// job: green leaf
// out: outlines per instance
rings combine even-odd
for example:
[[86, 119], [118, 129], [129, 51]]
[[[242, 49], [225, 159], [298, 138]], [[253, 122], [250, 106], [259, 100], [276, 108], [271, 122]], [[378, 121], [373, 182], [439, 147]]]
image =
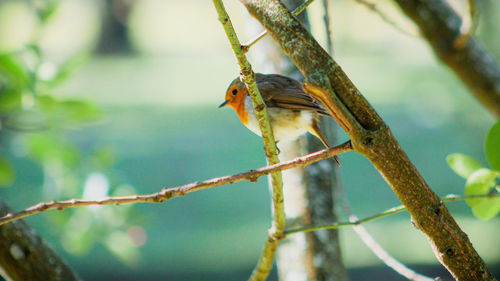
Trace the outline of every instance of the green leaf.
[[[496, 178], [498, 177], [499, 173], [485, 168], [481, 168], [470, 175], [466, 182], [465, 189], [465, 195], [482, 195], [487, 194], [490, 190], [490, 188], [494, 186]], [[466, 201], [469, 206], [473, 206], [479, 203], [483, 199], [467, 199]]]
[[38, 95], [37, 98], [37, 103], [40, 108], [44, 113], [49, 114], [56, 112], [58, 110], [59, 104], [52, 96], [46, 95]]
[[491, 197], [493, 198], [488, 198], [482, 199], [482, 201], [477, 205], [472, 208], [472, 211], [475, 216], [480, 219], [484, 220], [488, 220], [494, 218], [500, 211], [500, 198], [498, 197]]
[[[466, 182], [465, 191], [465, 195], [484, 195], [489, 193], [491, 189], [495, 186], [496, 182], [496, 178], [500, 175], [500, 172], [490, 170], [485, 168], [481, 168], [470, 175]], [[472, 207], [473, 214], [477, 217], [484, 220], [489, 219], [495, 216], [500, 210], [500, 197], [495, 197], [493, 198], [486, 198], [478, 199], [480, 198], [468, 199], [466, 200], [467, 204]]]
[[6, 54], [0, 54], [0, 70], [4, 75], [14, 79], [18, 83], [22, 85], [26, 85], [29, 83], [30, 79], [28, 74], [22, 65], [22, 64], [17, 61], [14, 57], [16, 53], [10, 53]]
[[65, 116], [68, 120], [72, 121], [81, 122], [85, 122], [97, 119], [100, 115], [100, 112], [97, 107], [93, 104], [82, 101], [72, 100], [67, 100], [60, 103]]
[[29, 136], [27, 144], [29, 155], [33, 158], [38, 161], [42, 164], [44, 164], [48, 161], [59, 161], [67, 167], [72, 167], [76, 166], [79, 161], [81, 156], [77, 148], [72, 144], [68, 142], [62, 138], [49, 134], [38, 134]]
[[500, 121], [499, 121], [493, 125], [490, 130], [486, 138], [485, 145], [485, 154], [489, 164], [494, 169], [500, 171]]
[[9, 114], [18, 110], [21, 108], [21, 103], [22, 97], [21, 92], [16, 90], [10, 89], [0, 89], [0, 112], [5, 114]]
[[4, 157], [0, 156], [0, 187], [6, 187], [10, 186], [14, 182], [15, 176], [15, 172], [10, 162]]
[[479, 169], [483, 167], [478, 161], [471, 157], [467, 155], [459, 153], [455, 153], [447, 156], [446, 160], [451, 169], [453, 169], [456, 174], [466, 179], [474, 172]]
[[76, 55], [72, 57], [63, 64], [58, 67], [58, 71], [54, 77], [48, 81], [45, 81], [51, 88], [58, 85], [65, 81], [79, 68], [89, 59], [89, 55], [87, 52], [83, 52]]
[[61, 125], [67, 123], [82, 123], [92, 121], [96, 119], [100, 116], [100, 112], [94, 104], [77, 100], [58, 101], [49, 95], [39, 95], [37, 98], [37, 104], [39, 108], [48, 118], [49, 122]]
[[46, 24], [56, 12], [60, 5], [59, 6], [60, 1], [59, 0], [53, 1], [55, 0], [49, 1], [45, 0], [43, 4], [39, 4], [42, 5], [37, 10], [37, 14], [39, 17], [42, 24]]

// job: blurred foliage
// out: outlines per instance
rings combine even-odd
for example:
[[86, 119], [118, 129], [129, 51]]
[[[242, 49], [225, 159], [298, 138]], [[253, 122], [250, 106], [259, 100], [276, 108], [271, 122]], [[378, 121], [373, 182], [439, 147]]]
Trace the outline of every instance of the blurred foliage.
[[4, 187], [9, 186], [14, 182], [15, 172], [11, 164], [6, 157], [0, 156], [0, 187]]
[[[485, 155], [490, 165], [491, 169], [486, 168], [477, 160], [467, 155], [456, 153], [448, 156], [447, 161], [450, 167], [460, 176], [466, 179], [465, 190], [465, 195], [484, 195], [498, 193], [500, 192], [500, 120], [492, 126], [485, 140]], [[472, 209], [473, 214], [480, 219], [488, 220], [496, 216], [500, 211], [500, 197], [491, 197], [493, 198], [475, 199], [469, 199], [465, 201]]]
[[[39, 42], [44, 29], [58, 9], [60, 1], [32, 1], [38, 20], [38, 33], [33, 41], [18, 50], [0, 53], [0, 136], [2, 143], [8, 143], [11, 139], [21, 143], [22, 149], [31, 160], [38, 164], [43, 173], [43, 182], [40, 187], [44, 196], [39, 200], [54, 200], [72, 197], [83, 197], [88, 199], [118, 194], [135, 194], [133, 187], [123, 185], [120, 178], [112, 174], [116, 156], [112, 147], [105, 145], [94, 147], [90, 153], [84, 153], [81, 148], [66, 137], [66, 131], [93, 123], [101, 118], [101, 112], [95, 104], [79, 99], [62, 99], [53, 97], [53, 91], [80, 67], [88, 56], [87, 52], [77, 54], [60, 63], [56, 63], [46, 58]], [[132, 208], [129, 206], [120, 208], [100, 208], [97, 215], [97, 208], [80, 208], [50, 215], [51, 227], [60, 234], [62, 247], [71, 253], [79, 255], [87, 253], [97, 241], [102, 243], [109, 251], [128, 264], [136, 263], [140, 255], [138, 250], [129, 239], [126, 232], [131, 226], [124, 220], [131, 215]], [[23, 175], [23, 170], [16, 172], [17, 167], [12, 164], [13, 155], [2, 145], [2, 156], [0, 156], [0, 187], [8, 187], [14, 183], [16, 174]]]

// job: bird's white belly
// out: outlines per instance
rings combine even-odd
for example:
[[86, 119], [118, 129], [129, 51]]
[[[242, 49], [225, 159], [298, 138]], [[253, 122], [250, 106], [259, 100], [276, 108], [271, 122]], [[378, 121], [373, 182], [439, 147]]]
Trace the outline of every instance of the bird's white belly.
[[[267, 110], [271, 123], [275, 140], [283, 142], [294, 140], [308, 131], [311, 126], [313, 119], [313, 112], [307, 111], [295, 111], [275, 107], [267, 108]], [[250, 97], [248, 95], [245, 100], [245, 106], [248, 113], [248, 122], [246, 125], [248, 129], [260, 136], [261, 136], [260, 128], [254, 112], [253, 105]]]

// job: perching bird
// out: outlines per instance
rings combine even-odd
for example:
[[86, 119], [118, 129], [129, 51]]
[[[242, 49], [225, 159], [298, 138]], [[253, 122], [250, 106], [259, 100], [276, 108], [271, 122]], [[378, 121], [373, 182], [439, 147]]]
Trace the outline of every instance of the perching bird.
[[[255, 76], [257, 86], [266, 105], [274, 136], [276, 141], [286, 141], [293, 140], [308, 132], [320, 139], [326, 148], [330, 147], [324, 135], [320, 130], [318, 117], [319, 115], [330, 116], [326, 110], [320, 106], [318, 102], [305, 93], [300, 82], [291, 78], [282, 75], [274, 74], [263, 74], [257, 73]], [[228, 105], [235, 110], [242, 123], [253, 132], [260, 136], [261, 132], [246, 85], [238, 77], [231, 82], [226, 92], [225, 100], [218, 108]], [[335, 158], [338, 163], [337, 156]]]

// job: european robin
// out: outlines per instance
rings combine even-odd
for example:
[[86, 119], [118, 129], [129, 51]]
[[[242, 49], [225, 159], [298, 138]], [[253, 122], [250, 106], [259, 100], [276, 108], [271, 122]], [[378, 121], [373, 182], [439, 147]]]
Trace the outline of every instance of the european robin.
[[[276, 74], [263, 74], [257, 73], [255, 76], [257, 86], [266, 105], [274, 136], [276, 141], [286, 141], [293, 140], [308, 132], [320, 139], [326, 148], [330, 147], [324, 135], [320, 130], [318, 115], [330, 116], [326, 110], [315, 100], [305, 93], [300, 82], [289, 77]], [[225, 100], [218, 108], [228, 105], [234, 109], [242, 123], [250, 130], [260, 136], [261, 133], [257, 119], [253, 108], [253, 104], [246, 86], [238, 77], [231, 82], [226, 92]], [[338, 162], [337, 156], [335, 159]]]

